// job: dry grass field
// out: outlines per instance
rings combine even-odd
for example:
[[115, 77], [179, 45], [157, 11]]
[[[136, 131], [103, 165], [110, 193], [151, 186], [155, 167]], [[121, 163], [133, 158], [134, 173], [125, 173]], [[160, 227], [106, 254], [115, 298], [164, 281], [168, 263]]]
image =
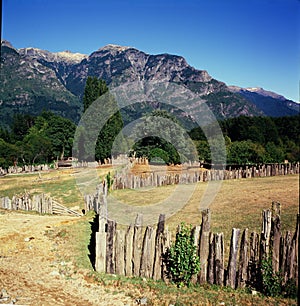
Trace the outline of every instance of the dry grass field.
[[[249, 228], [249, 231], [260, 231], [261, 210], [270, 208], [273, 201], [281, 202], [282, 230], [294, 230], [296, 220], [296, 216], [299, 211], [299, 175], [290, 175], [288, 176], [282, 176], [246, 179], [223, 181], [220, 189], [216, 194], [214, 199], [209, 207], [211, 211], [211, 227], [214, 232], [224, 232], [226, 240], [233, 227], [242, 229]], [[76, 184], [74, 172], [81, 170], [75, 169], [64, 169], [66, 170], [51, 171], [40, 175], [36, 174], [12, 175], [0, 178], [0, 196], [7, 196], [11, 197], [16, 194], [21, 194], [26, 191], [32, 194], [44, 193], [49, 195], [62, 204], [71, 208], [81, 210], [84, 206], [83, 198]], [[157, 188], [147, 188], [136, 190], [116, 190], [112, 192], [113, 196], [122, 201], [128, 205], [139, 206], [149, 206], [150, 210], [152, 205], [158, 203], [166, 199], [173, 194], [177, 186], [166, 186]], [[178, 224], [182, 222], [194, 225], [199, 225], [201, 221], [200, 201], [209, 183], [197, 183], [192, 189], [193, 193], [188, 200], [180, 210], [176, 211], [167, 221], [170, 230], [175, 230]], [[106, 167], [97, 169], [97, 173], [100, 178], [104, 177], [107, 173], [113, 169]], [[149, 171], [149, 167], [140, 166], [139, 171]], [[164, 213], [163, 206], [159, 213]], [[212, 186], [216, 182], [209, 182]]]
[[[5, 289], [16, 304], [31, 305], [137, 305], [136, 299], [147, 297], [147, 305], [295, 305], [297, 300], [267, 298], [260, 295], [253, 296], [245, 291], [209, 286], [178, 289], [172, 285], [142, 279], [103, 275], [93, 272], [89, 258], [89, 246], [91, 234], [91, 225], [94, 215], [90, 214], [80, 218], [64, 216], [40, 216], [34, 213], [10, 212], [1, 210], [0, 215], [0, 289]], [[260, 231], [261, 210], [271, 207], [272, 200], [282, 203], [282, 229], [294, 230], [299, 204], [299, 177], [295, 175], [290, 176], [223, 181], [220, 189], [211, 205], [211, 225], [214, 232], [224, 232], [226, 244], [229, 240], [231, 228], [236, 227]], [[83, 201], [75, 180], [73, 170], [61, 170], [40, 174], [13, 175], [0, 178], [0, 196], [22, 194], [26, 190], [33, 194], [45, 192], [68, 207], [83, 208]], [[181, 221], [195, 225], [201, 223], [201, 213], [199, 209], [200, 200], [208, 183], [198, 183], [189, 201], [166, 222], [172, 232]], [[174, 192], [175, 185], [153, 189], [112, 191], [113, 195], [122, 199], [131, 205], [149, 205], [159, 202]], [[97, 170], [100, 177], [104, 176], [111, 168]]]

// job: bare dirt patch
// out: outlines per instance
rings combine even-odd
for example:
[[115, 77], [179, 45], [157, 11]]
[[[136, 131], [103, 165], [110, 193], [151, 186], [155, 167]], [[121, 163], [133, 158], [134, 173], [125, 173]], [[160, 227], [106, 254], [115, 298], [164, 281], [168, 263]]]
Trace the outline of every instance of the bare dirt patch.
[[5, 303], [13, 302], [24, 305], [133, 305], [132, 299], [120, 292], [112, 292], [98, 284], [85, 281], [90, 270], [78, 269], [72, 260], [72, 256], [70, 248], [65, 244], [66, 227], [71, 226], [78, 222], [79, 218], [60, 216], [43, 216], [31, 214], [25, 214], [13, 212], [3, 212], [0, 216], [0, 290], [4, 289], [7, 293], [9, 297]]

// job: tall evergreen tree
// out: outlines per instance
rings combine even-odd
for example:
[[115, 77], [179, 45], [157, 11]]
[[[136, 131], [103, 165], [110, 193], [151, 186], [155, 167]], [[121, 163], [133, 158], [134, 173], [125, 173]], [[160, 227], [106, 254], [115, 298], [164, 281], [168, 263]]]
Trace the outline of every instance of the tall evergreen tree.
[[[116, 137], [122, 129], [123, 125], [122, 117], [120, 111], [117, 111], [105, 124], [99, 132], [95, 149], [95, 156], [96, 160], [102, 161], [107, 158], [112, 156], [112, 147]], [[87, 79], [83, 97], [84, 111], [86, 111], [94, 101], [105, 94], [107, 94], [103, 100], [104, 105], [103, 106], [106, 110], [115, 109], [113, 106], [116, 106], [116, 101], [110, 93], [105, 81], [101, 79], [97, 79], [96, 77], [88, 77]], [[82, 143], [81, 146], [81, 151], [85, 150], [84, 156], [88, 160], [93, 160], [94, 156], [90, 156], [90, 152], [92, 152], [92, 148], [89, 148], [89, 144], [86, 144], [86, 149]], [[97, 130], [98, 126], [98, 122], [88, 122], [86, 128], [90, 130], [91, 129]]]
[[108, 88], [105, 81], [96, 77], [89, 76], [87, 79], [84, 91], [83, 99], [84, 111], [99, 97], [106, 93], [108, 90]]

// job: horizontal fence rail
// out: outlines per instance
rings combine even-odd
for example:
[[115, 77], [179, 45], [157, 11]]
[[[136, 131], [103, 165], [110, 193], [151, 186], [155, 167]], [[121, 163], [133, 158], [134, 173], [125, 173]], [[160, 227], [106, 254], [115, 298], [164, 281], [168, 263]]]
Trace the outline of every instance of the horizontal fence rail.
[[44, 194], [35, 195], [31, 196], [28, 194], [20, 196], [13, 196], [11, 200], [9, 197], [4, 197], [0, 198], [0, 208], [10, 210], [33, 211], [37, 212], [41, 214], [59, 214], [66, 215], [81, 216], [81, 214], [66, 207], [60, 204], [56, 201], [50, 197]]

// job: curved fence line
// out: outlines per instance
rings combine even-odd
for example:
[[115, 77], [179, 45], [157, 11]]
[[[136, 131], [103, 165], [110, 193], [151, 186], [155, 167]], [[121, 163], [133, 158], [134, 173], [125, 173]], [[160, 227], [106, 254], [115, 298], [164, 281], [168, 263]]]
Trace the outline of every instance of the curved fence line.
[[139, 174], [129, 173], [124, 172], [115, 174], [112, 188], [113, 190], [120, 189], [132, 189], [146, 187], [155, 187], [178, 184], [185, 184], [210, 181], [236, 179], [262, 177], [266, 177], [282, 175], [299, 174], [299, 163], [293, 164], [290, 163], [286, 164], [276, 164], [252, 166], [250, 167], [246, 166], [245, 168], [241, 167], [237, 169], [231, 169], [230, 166], [228, 170], [206, 169], [192, 166], [180, 171], [180, 170], [171, 172], [155, 171], [151, 171]]

